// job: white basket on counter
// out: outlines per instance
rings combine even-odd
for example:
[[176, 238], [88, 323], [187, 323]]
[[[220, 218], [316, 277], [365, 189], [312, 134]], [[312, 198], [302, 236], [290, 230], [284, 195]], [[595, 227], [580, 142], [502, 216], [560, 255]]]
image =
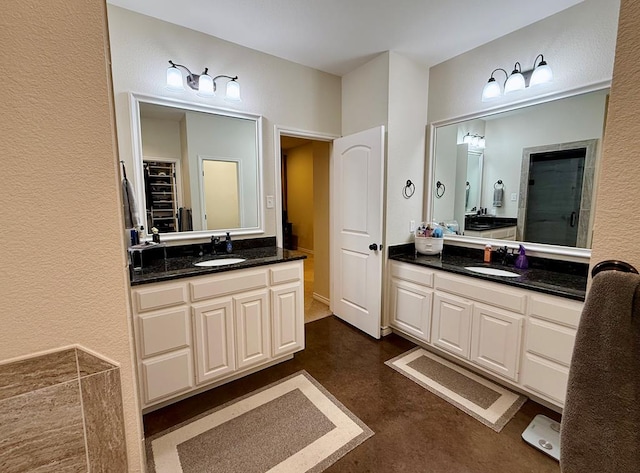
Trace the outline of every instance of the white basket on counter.
[[415, 248], [417, 252], [423, 255], [434, 255], [442, 253], [443, 248], [444, 238], [426, 237], [422, 237], [415, 235]]

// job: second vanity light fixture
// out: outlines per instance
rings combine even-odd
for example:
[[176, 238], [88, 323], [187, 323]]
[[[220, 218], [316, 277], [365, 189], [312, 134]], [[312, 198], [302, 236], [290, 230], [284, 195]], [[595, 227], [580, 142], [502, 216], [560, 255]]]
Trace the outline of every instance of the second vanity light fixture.
[[[524, 90], [527, 87], [531, 87], [551, 82], [553, 81], [553, 74], [551, 69], [544, 59], [543, 55], [539, 54], [534, 61], [534, 67], [529, 70], [522, 71], [520, 63], [516, 62], [513, 70], [510, 76], [503, 68], [495, 68], [490, 77], [482, 92], [482, 101], [485, 102], [494, 99], [503, 95], [502, 87], [493, 76], [497, 71], [501, 71], [505, 74], [506, 78], [504, 85], [504, 95], [520, 90]], [[540, 58], [540, 62], [536, 65], [537, 58]]]
[[174, 63], [172, 60], [169, 60], [170, 66], [167, 70], [166, 79], [166, 86], [169, 90], [176, 91], [181, 91], [185, 90], [183, 83], [182, 73], [179, 68], [184, 69], [187, 74], [186, 81], [188, 86], [192, 89], [197, 91], [197, 94], [203, 97], [212, 97], [216, 95], [216, 80], [223, 78], [231, 79], [227, 82], [225, 100], [238, 102], [241, 101], [240, 94], [240, 87], [237, 81], [238, 76], [219, 75], [212, 78], [208, 73], [208, 68], [205, 68], [203, 73], [199, 75], [193, 73], [184, 65]]
[[472, 134], [468, 132], [463, 138], [463, 143], [465, 143], [478, 148], [485, 148], [485, 137], [477, 134]]

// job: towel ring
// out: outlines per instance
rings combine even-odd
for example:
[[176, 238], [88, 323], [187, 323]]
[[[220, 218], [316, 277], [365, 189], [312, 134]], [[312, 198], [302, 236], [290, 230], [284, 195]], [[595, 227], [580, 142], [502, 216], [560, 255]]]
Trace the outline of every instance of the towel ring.
[[617, 260], [606, 260], [600, 262], [593, 267], [591, 275], [593, 277], [597, 274], [604, 271], [612, 270], [631, 273], [639, 274], [635, 267], [625, 262]]
[[413, 195], [415, 191], [415, 187], [414, 182], [413, 184], [411, 180], [407, 180], [402, 192], [403, 195], [405, 199], [408, 199], [413, 196]]
[[497, 185], [498, 186], [501, 186], [503, 189], [504, 185], [502, 180], [498, 180], [494, 185], [494, 189], [498, 189]]
[[467, 180], [466, 182], [466, 188], [467, 190], [470, 189], [470, 184]]
[[446, 189], [445, 185], [440, 181], [437, 181], [436, 185], [436, 189], [435, 193], [437, 198], [441, 198], [445, 193]]

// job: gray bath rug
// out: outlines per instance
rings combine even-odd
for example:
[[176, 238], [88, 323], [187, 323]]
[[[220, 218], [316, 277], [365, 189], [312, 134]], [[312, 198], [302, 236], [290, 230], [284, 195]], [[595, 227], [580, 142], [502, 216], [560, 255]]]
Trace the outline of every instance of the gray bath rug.
[[152, 473], [165, 473], [240, 472], [244, 473], [281, 472], [321, 472], [358, 445], [373, 435], [372, 431], [305, 371], [301, 371], [282, 380], [198, 416], [146, 439], [148, 471]]
[[499, 433], [526, 401], [526, 397], [515, 393], [419, 347], [417, 347], [384, 363], [434, 394], [440, 397]]

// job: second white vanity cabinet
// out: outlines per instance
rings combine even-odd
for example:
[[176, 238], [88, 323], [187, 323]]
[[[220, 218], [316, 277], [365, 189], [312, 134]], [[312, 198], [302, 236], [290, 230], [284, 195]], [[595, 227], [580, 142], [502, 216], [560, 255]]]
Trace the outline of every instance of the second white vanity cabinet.
[[144, 408], [228, 379], [283, 359], [304, 348], [304, 325], [302, 275], [302, 260], [271, 265], [225, 272], [139, 286], [132, 288], [138, 361], [140, 369], [140, 385]]
[[575, 336], [582, 309], [582, 302], [473, 278], [402, 262], [390, 260], [390, 323], [394, 330], [438, 351], [452, 355], [463, 362], [497, 376], [509, 384], [559, 407], [563, 406]]

